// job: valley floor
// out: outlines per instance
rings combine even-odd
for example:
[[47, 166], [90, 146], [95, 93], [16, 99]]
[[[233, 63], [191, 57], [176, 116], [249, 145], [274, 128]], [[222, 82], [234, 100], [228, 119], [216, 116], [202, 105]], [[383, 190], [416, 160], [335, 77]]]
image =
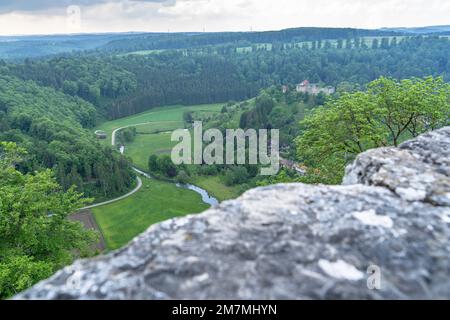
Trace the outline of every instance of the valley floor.
[[[124, 245], [134, 237], [145, 230], [151, 225], [174, 217], [201, 212], [208, 208], [208, 205], [202, 202], [200, 195], [193, 191], [178, 187], [173, 183], [142, 177], [142, 188], [134, 194], [122, 200], [109, 204], [91, 209], [94, 217], [105, 240], [106, 248], [110, 250], [117, 249]], [[142, 171], [147, 171], [148, 157], [153, 154], [170, 154], [172, 148], [176, 143], [170, 141], [172, 129], [184, 128], [183, 113], [187, 111], [207, 113], [219, 113], [223, 104], [214, 104], [212, 105], [182, 106], [171, 106], [156, 108], [143, 113], [124, 118], [106, 122], [94, 129], [106, 132], [108, 138], [102, 143], [111, 145], [113, 133], [119, 128], [130, 126], [136, 126], [138, 133], [133, 142], [126, 143], [125, 155], [131, 158], [135, 166]], [[199, 176], [193, 178], [192, 183], [204, 189], [221, 201], [237, 197], [239, 193], [238, 187], [229, 187], [222, 183], [218, 176]], [[119, 141], [114, 141], [116, 146], [120, 145]]]
[[143, 178], [143, 187], [135, 194], [121, 201], [91, 209], [105, 239], [107, 249], [113, 250], [119, 248], [127, 243], [133, 238], [144, 231], [151, 225], [172, 218], [189, 214], [202, 212], [209, 207], [202, 200], [200, 195], [187, 189], [177, 187], [172, 183], [160, 181], [153, 179]]

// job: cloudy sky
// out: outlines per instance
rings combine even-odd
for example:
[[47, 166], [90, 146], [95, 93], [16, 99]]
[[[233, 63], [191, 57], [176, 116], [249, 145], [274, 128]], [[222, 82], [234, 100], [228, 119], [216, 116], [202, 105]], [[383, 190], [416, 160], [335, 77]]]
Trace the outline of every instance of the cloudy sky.
[[292, 27], [315, 26], [374, 28], [383, 27], [439, 25], [450, 24], [450, 0], [266, 0], [0, 0], [0, 35], [23, 34], [41, 34], [95, 32], [151, 31], [159, 32], [174, 31], [224, 31], [275, 30]]

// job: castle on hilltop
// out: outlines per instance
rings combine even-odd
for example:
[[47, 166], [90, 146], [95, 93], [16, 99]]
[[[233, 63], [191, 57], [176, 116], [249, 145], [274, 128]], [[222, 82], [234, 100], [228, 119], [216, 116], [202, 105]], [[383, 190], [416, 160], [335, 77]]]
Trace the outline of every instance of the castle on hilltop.
[[314, 83], [310, 83], [308, 80], [304, 80], [299, 84], [296, 85], [296, 90], [297, 92], [308, 93], [314, 95], [316, 95], [320, 93], [328, 94], [328, 95], [332, 94], [336, 91], [334, 87], [330, 86], [323, 87], [318, 84]]

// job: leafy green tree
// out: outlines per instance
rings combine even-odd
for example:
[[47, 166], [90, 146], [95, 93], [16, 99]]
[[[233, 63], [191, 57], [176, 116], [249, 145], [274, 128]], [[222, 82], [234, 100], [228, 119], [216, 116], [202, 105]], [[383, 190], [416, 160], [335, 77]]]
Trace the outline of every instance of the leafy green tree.
[[193, 113], [190, 111], [185, 111], [183, 114], [183, 120], [188, 124], [193, 122]]
[[177, 182], [183, 184], [185, 184], [189, 182], [189, 176], [186, 172], [186, 171], [183, 170], [179, 172], [176, 178]]
[[41, 280], [50, 277], [54, 272], [53, 264], [45, 261], [36, 261], [36, 259], [27, 255], [16, 255], [12, 254], [0, 259], [0, 298], [7, 298], [24, 290], [30, 287]]
[[151, 172], [155, 172], [159, 171], [158, 160], [158, 156], [154, 154], [150, 155], [148, 162], [149, 171]]
[[76, 192], [71, 187], [66, 193], [57, 183], [51, 170], [47, 170], [30, 174], [22, 174], [16, 168], [26, 154], [24, 149], [17, 147], [15, 143], [9, 142], [0, 142], [0, 290], [0, 298], [6, 298], [22, 290], [47, 277], [63, 266], [72, 262], [75, 257], [87, 256], [92, 253], [92, 246], [97, 238], [94, 232], [85, 230], [82, 224], [68, 220], [68, 215], [86, 204], [88, 199], [82, 199], [82, 195]]
[[389, 49], [389, 38], [384, 37], [381, 39], [381, 43], [380, 47], [383, 49]]
[[345, 93], [337, 99], [328, 101], [324, 107], [319, 107], [302, 122], [303, 132], [297, 139], [297, 157], [311, 167], [317, 169], [314, 173], [322, 176], [322, 182], [329, 183], [338, 183], [342, 179], [344, 166], [358, 154], [372, 148], [392, 145], [396, 146], [403, 141], [427, 131], [436, 129], [449, 123], [450, 107], [450, 85], [445, 83], [442, 78], [427, 77], [423, 79], [411, 79], [398, 82], [392, 79], [381, 78], [369, 84], [367, 92]]
[[135, 127], [129, 127], [119, 131], [118, 135], [117, 139], [118, 137], [119, 142], [123, 145], [130, 142], [134, 141], [135, 138], [137, 134], [137, 128]]
[[173, 162], [172, 161], [170, 155], [160, 155], [162, 156], [158, 157], [157, 163], [158, 165], [159, 171], [168, 177], [172, 178], [176, 176], [177, 174], [177, 168]]
[[226, 185], [230, 186], [244, 183], [248, 180], [249, 176], [248, 172], [245, 166], [234, 166], [233, 168], [227, 169], [223, 178]]
[[399, 82], [383, 77], [372, 82], [368, 86], [368, 91], [376, 105], [383, 110], [383, 116], [380, 120], [381, 124], [389, 133], [390, 143], [396, 146], [406, 137], [415, 137], [427, 131], [436, 129], [448, 124], [450, 113], [449, 105], [450, 101], [450, 85], [444, 82], [442, 78], [427, 77], [423, 79], [406, 79]]

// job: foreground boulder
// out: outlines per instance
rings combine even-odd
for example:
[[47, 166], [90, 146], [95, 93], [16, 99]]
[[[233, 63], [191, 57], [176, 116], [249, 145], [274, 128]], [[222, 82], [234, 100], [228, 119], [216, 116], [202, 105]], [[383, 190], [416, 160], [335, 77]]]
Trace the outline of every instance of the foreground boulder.
[[236, 200], [225, 202], [201, 214], [170, 220], [153, 226], [122, 249], [107, 255], [77, 262], [16, 297], [20, 299], [315, 299], [368, 298], [375, 299], [450, 298], [450, 126], [405, 143], [398, 148], [375, 149], [362, 154], [347, 170], [343, 186], [316, 186], [300, 184], [275, 185], [251, 190]]

